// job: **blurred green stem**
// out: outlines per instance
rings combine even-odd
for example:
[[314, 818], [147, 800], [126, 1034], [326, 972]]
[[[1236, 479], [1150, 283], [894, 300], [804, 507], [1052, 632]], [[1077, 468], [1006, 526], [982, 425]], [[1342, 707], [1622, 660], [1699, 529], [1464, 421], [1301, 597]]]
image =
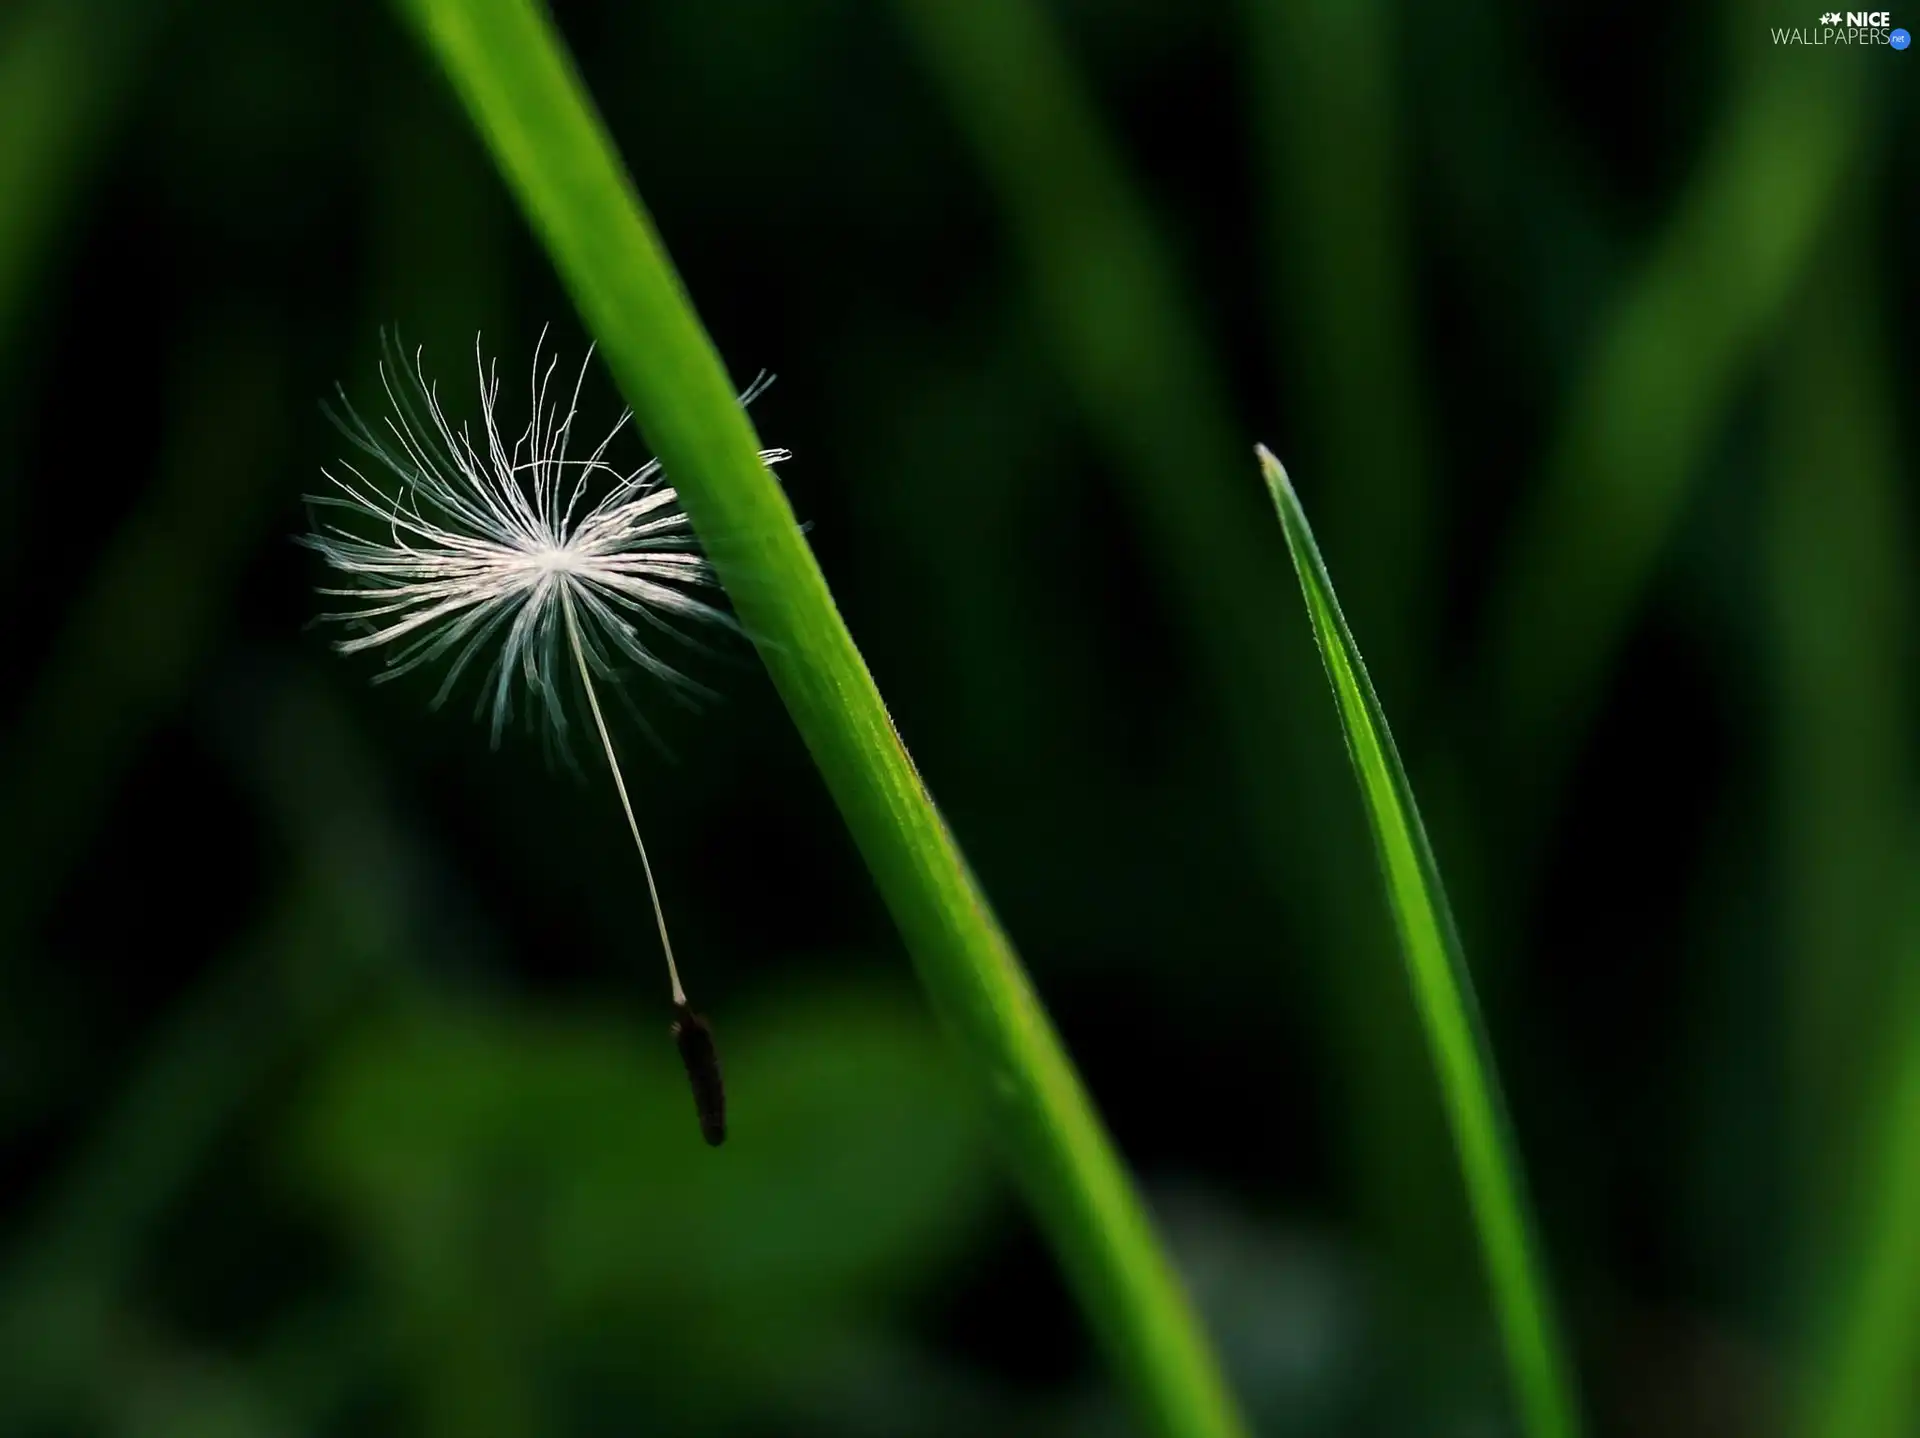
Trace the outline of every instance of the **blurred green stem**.
[[14, 353], [15, 328], [33, 293], [32, 286], [59, 233], [63, 215], [80, 194], [93, 152], [123, 95], [140, 46], [168, 7], [162, 0], [41, 0], [13, 7], [0, 23], [0, 194], [7, 198], [0, 210], [0, 357]]
[[1731, 107], [1670, 223], [1604, 323], [1560, 426], [1543, 484], [1530, 499], [1510, 543], [1487, 639], [1488, 677], [1478, 702], [1494, 705], [1493, 754], [1516, 776], [1508, 788], [1522, 804], [1506, 849], [1522, 864], [1539, 851], [1571, 762], [1591, 721], [1603, 681], [1738, 389], [1797, 279], [1805, 272], [1860, 140], [1862, 108], [1858, 76], [1778, 51], [1762, 57]]
[[395, 956], [407, 951], [404, 908], [413, 862], [386, 819], [374, 782], [337, 718], [292, 688], [274, 692], [264, 708], [229, 698], [221, 707], [220, 748], [266, 788], [270, 823], [295, 855], [291, 871], [252, 928], [175, 1007], [129, 1072], [112, 1107], [94, 1124], [70, 1170], [54, 1182], [0, 1274], [0, 1429], [34, 1431], [47, 1418], [83, 1410], [100, 1398], [92, 1377], [109, 1365], [136, 1273], [165, 1221], [265, 1080], [309, 1046], [376, 975], [390, 982], [401, 975]]
[[9, 882], [0, 888], [0, 956], [16, 955], [29, 943], [39, 915], [98, 822], [145, 731], [179, 702], [213, 634], [225, 620], [225, 600], [279, 490], [261, 477], [275, 473], [285, 411], [276, 349], [245, 321], [222, 319], [185, 341], [170, 389], [173, 416], [154, 486], [121, 525], [73, 599], [65, 624], [0, 756], [0, 835], [7, 836]]
[[1920, 901], [1920, 862], [1907, 865], [1906, 931], [1898, 951], [1900, 971], [1881, 1000], [1892, 1020], [1873, 1027], [1890, 1038], [1874, 1092], [1877, 1102], [1866, 1127], [1858, 1173], [1838, 1234], [1842, 1281], [1832, 1298], [1831, 1321], [1818, 1336], [1797, 1430], [1807, 1438], [1904, 1438], [1920, 1426], [1920, 1391], [1914, 1376], [1920, 1369]]
[[1342, 476], [1325, 494], [1322, 527], [1335, 551], [1369, 554], [1346, 584], [1345, 599], [1383, 672], [1400, 676], [1403, 692], [1418, 694], [1431, 650], [1434, 522], [1428, 435], [1418, 369], [1421, 348], [1415, 318], [1398, 58], [1399, 8], [1389, 0], [1246, 0], [1251, 109], [1266, 162], [1269, 222], [1265, 246], [1282, 303], [1273, 331], [1292, 342], [1291, 365], [1315, 472]]
[[1910, 763], [1913, 590], [1903, 543], [1908, 528], [1887, 377], [1896, 366], [1879, 332], [1882, 267], [1865, 241], [1872, 224], [1862, 186], [1800, 298], [1782, 340], [1773, 388], [1767, 543], [1772, 638], [1779, 683], [1776, 778], [1783, 849], [1779, 857], [1787, 948], [1797, 1171], [1807, 1175], [1807, 1191], [1798, 1195], [1805, 1217], [1817, 1226], [1833, 1218], [1832, 1176], [1848, 1170], [1858, 1137], [1860, 1035], [1871, 1028], [1886, 984], [1900, 966], [1889, 963], [1904, 880], [1900, 867], [1913, 789]]
[[1904, 556], [1908, 525], [1888, 377], [1896, 368], [1880, 328], [1883, 265], [1872, 247], [1871, 187], [1861, 184], [1797, 304], [1775, 371], [1768, 540], [1772, 633], [1780, 684], [1777, 774], [1790, 1030], [1793, 1172], [1805, 1176], [1794, 1197], [1803, 1237], [1791, 1292], [1809, 1294], [1819, 1315], [1799, 1430], [1808, 1438], [1896, 1438], [1920, 1419], [1920, 1180], [1920, 910], [1911, 837], [1912, 589]]
[[1230, 1395], [1136, 1194], [1027, 978], [915, 770], [779, 486], [758, 460], [759, 445], [730, 381], [549, 22], [528, 0], [413, 0], [402, 7], [446, 71], [548, 251], [701, 536], [903, 933], [932, 999], [995, 1106], [1016, 1167], [1088, 1316], [1152, 1427], [1167, 1435], [1227, 1435], [1244, 1431]]
[[364, 325], [355, 335], [357, 362], [371, 366], [364, 342], [386, 326], [393, 326], [410, 348], [421, 346], [427, 354], [469, 360], [476, 332], [484, 334], [493, 353], [513, 353], [517, 347], [510, 324], [508, 239], [517, 221], [499, 187], [491, 162], [460, 114], [448, 107], [437, 75], [422, 72], [411, 49], [397, 46], [372, 55], [383, 114], [370, 144], [373, 185], [367, 240], [373, 258]]

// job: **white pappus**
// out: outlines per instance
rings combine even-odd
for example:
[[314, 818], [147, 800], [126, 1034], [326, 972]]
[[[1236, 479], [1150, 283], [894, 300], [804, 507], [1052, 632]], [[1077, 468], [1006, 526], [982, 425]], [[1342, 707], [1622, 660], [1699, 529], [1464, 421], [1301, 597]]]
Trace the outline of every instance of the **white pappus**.
[[[356, 601], [356, 607], [324, 616], [360, 631], [336, 644], [341, 653], [386, 650], [385, 680], [443, 658], [449, 665], [433, 704], [441, 704], [477, 657], [493, 654], [481, 695], [496, 742], [513, 709], [516, 687], [561, 737], [568, 725], [562, 696], [568, 668], [577, 672], [647, 877], [677, 1009], [686, 1003], [646, 851], [600, 705], [595, 679], [614, 683], [623, 658], [674, 688], [696, 687], [647, 646], [641, 626], [676, 634], [672, 621], [729, 624], [728, 617], [694, 592], [714, 581], [676, 497], [655, 460], [624, 471], [607, 454], [632, 415], [624, 410], [584, 459], [568, 455], [582, 387], [593, 357], [591, 347], [571, 387], [553, 385], [558, 359], [542, 359], [544, 330], [531, 367], [529, 424], [510, 445], [503, 439], [495, 410], [501, 387], [496, 366], [474, 351], [482, 421], [478, 443], [465, 423], [451, 425], [416, 350], [410, 365], [390, 343], [379, 371], [389, 407], [380, 430], [368, 425], [344, 398], [335, 421], [371, 464], [321, 469], [332, 491], [307, 497], [319, 513], [303, 541], [344, 579], [321, 593]], [[764, 450], [759, 457], [769, 467], [789, 457], [785, 450]], [[740, 397], [747, 404], [767, 386], [762, 379]]]

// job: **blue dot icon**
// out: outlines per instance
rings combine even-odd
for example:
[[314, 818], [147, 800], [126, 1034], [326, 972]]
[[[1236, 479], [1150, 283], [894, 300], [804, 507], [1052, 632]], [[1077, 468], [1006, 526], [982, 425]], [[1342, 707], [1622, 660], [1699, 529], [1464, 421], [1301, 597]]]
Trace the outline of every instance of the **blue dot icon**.
[[1905, 51], [1911, 43], [1911, 37], [1908, 31], [1902, 27], [1891, 31], [1889, 37], [1889, 43], [1894, 50]]

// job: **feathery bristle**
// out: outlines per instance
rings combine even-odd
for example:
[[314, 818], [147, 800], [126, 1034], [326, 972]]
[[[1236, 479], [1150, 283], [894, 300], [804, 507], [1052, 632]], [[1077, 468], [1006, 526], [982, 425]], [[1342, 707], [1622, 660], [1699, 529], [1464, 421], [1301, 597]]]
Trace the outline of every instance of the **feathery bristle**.
[[[322, 472], [335, 489], [309, 501], [337, 514], [304, 538], [346, 582], [321, 592], [358, 601], [358, 607], [324, 617], [362, 629], [336, 646], [344, 653], [388, 649], [384, 680], [444, 658], [449, 667], [433, 703], [442, 703], [474, 660], [498, 642], [482, 697], [496, 743], [511, 714], [518, 685], [562, 737], [567, 727], [562, 701], [569, 647], [564, 599], [573, 603], [584, 665], [599, 679], [617, 681], [617, 661], [624, 658], [678, 691], [698, 688], [643, 641], [640, 624], [683, 638], [673, 621], [729, 624], [728, 616], [692, 592], [713, 582], [672, 487], [665, 485], [657, 460], [623, 472], [607, 455], [632, 415], [624, 410], [585, 459], [568, 456], [591, 347], [563, 408], [553, 380], [558, 361], [535, 348], [528, 425], [509, 447], [498, 426], [498, 367], [483, 361], [477, 337], [475, 355], [482, 422], [480, 439], [449, 421], [417, 351], [410, 366], [390, 346], [379, 371], [390, 407], [381, 433], [344, 401], [336, 421], [356, 448], [374, 461], [370, 474], [350, 462]], [[789, 456], [769, 449], [760, 456], [769, 466]]]

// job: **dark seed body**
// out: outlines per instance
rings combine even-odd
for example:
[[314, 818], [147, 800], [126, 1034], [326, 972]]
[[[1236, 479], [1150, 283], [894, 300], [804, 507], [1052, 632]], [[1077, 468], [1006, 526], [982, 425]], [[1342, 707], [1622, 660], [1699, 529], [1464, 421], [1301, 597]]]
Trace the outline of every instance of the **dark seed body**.
[[711, 1028], [706, 1019], [683, 1005], [678, 1005], [672, 1031], [692, 1088], [702, 1134], [709, 1145], [720, 1146], [726, 1136], [725, 1098], [721, 1070]]

